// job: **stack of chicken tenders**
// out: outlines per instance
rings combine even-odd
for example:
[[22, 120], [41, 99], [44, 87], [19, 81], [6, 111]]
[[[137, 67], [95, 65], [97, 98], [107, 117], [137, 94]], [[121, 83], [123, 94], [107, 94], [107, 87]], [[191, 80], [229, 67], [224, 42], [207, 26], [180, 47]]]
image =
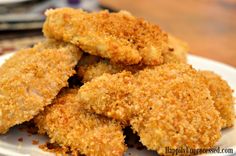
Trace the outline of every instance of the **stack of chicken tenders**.
[[[184, 147], [195, 149], [211, 149], [221, 137], [221, 129], [233, 126], [234, 116], [232, 89], [221, 77], [210, 71], [198, 71], [186, 62], [186, 56], [189, 49], [186, 43], [161, 30], [159, 26], [150, 23], [142, 19], [135, 17], [126, 11], [111, 13], [104, 11], [89, 13], [79, 9], [61, 8], [46, 11], [46, 20], [43, 27], [43, 32], [46, 39], [32, 48], [20, 50], [0, 67], [0, 133], [4, 134], [12, 127], [33, 119], [41, 134], [47, 134], [52, 142], [64, 147], [69, 147], [73, 152], [89, 156], [122, 156], [127, 149], [124, 139], [123, 128], [130, 126], [134, 132], [140, 137], [140, 142], [150, 150], [153, 150], [162, 155], [167, 155], [165, 147], [176, 149]], [[69, 87], [68, 79], [76, 74], [82, 85]]]

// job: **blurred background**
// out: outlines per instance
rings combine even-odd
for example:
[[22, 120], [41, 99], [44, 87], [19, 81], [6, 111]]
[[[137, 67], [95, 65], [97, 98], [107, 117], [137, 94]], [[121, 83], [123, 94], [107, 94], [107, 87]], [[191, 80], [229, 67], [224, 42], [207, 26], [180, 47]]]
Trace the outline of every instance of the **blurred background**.
[[26, 47], [32, 46], [35, 43], [43, 39], [41, 30], [44, 19], [44, 11], [49, 8], [67, 7], [82, 8], [88, 11], [98, 11], [102, 9], [107, 9], [111, 11], [127, 10], [136, 16], [144, 18], [150, 22], [158, 24], [164, 30], [187, 42], [190, 46], [190, 53], [219, 61], [236, 67], [236, 0], [156, 0], [0, 0], [0, 55]]

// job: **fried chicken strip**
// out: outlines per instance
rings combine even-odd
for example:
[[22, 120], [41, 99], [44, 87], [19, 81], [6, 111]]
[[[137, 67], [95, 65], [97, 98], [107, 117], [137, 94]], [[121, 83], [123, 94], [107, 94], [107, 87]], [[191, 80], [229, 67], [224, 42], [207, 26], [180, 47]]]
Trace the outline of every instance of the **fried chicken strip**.
[[34, 119], [36, 124], [39, 128], [39, 133], [46, 133], [49, 135], [51, 142], [55, 142], [60, 144], [62, 146], [70, 147], [74, 151], [78, 151], [82, 154], [89, 156], [122, 156], [126, 149], [124, 142], [124, 138], [121, 125], [117, 122], [111, 120], [105, 117], [104, 117], [90, 113], [83, 109], [77, 98], [78, 89], [66, 89], [61, 93], [60, 93], [50, 106], [46, 107], [47, 108]]
[[49, 40], [36, 45], [32, 48], [19, 51], [11, 58], [4, 63], [0, 68], [0, 114], [0, 134], [6, 133], [9, 128], [15, 125], [20, 124], [31, 119], [41, 111], [45, 106], [50, 104], [53, 98], [57, 95], [61, 88], [67, 86], [67, 79], [75, 73], [74, 68], [80, 58], [81, 54], [80, 50], [76, 47], [70, 44]]
[[147, 69], [138, 73], [135, 83], [136, 86], [139, 86], [137, 92], [135, 92], [135, 101], [148, 106], [148, 109], [146, 109], [130, 121], [133, 129], [140, 136], [140, 140], [148, 149], [155, 150], [160, 154], [166, 154], [165, 147], [177, 148], [186, 147], [194, 149], [203, 148], [207, 149], [213, 147], [220, 137], [221, 119], [217, 110], [215, 109], [213, 101], [209, 91], [196, 70], [195, 70], [188, 65], [180, 64], [167, 64], [154, 69]]
[[103, 11], [96, 13], [88, 13], [82, 10], [66, 8], [60, 8], [62, 9], [49, 10], [45, 13], [47, 17], [43, 27], [43, 31], [46, 37], [53, 38], [69, 42], [78, 46], [84, 51], [88, 53], [110, 59], [112, 62], [121, 63], [128, 65], [141, 63], [147, 65], [156, 65], [164, 63], [162, 53], [166, 51], [167, 47], [167, 34], [162, 31], [159, 27], [141, 19], [133, 16], [129, 13], [125, 11], [121, 11], [117, 13], [110, 13], [107, 11]]
[[104, 73], [108, 73], [113, 74], [117, 73], [123, 70], [122, 65], [113, 65], [109, 63], [109, 61], [102, 60], [97, 63], [91, 65], [83, 66], [78, 66], [77, 71], [77, 73], [80, 79], [82, 79], [82, 82], [85, 83], [92, 80], [94, 78], [103, 75]]
[[121, 72], [125, 70], [134, 73], [138, 72], [138, 71], [143, 69], [147, 66], [137, 65], [133, 65], [127, 66], [120, 64], [113, 64], [108, 61], [110, 60], [99, 59], [101, 60], [97, 62], [89, 65], [84, 65], [78, 66], [77, 71], [77, 73], [80, 79], [82, 79], [82, 82], [85, 83], [92, 80], [94, 78], [100, 76], [105, 73], [113, 74]]
[[149, 69], [145, 69], [133, 75], [128, 72], [124, 72], [116, 74], [104, 74], [84, 84], [79, 91], [80, 98], [85, 108], [98, 114], [102, 114], [126, 123], [130, 123], [134, 131], [137, 132], [140, 137], [141, 141], [148, 149], [155, 150], [160, 154], [164, 154], [165, 147], [178, 148], [186, 146], [190, 148], [206, 148], [213, 147], [216, 142], [220, 137], [221, 119], [218, 112], [214, 107], [212, 98], [209, 91], [196, 70], [185, 64], [167, 64]]
[[134, 92], [134, 87], [132, 83], [133, 81], [133, 77], [132, 73], [124, 71], [124, 72], [112, 75], [110, 74], [104, 74], [101, 76], [97, 77], [86, 83], [82, 86], [81, 87], [78, 94], [81, 104], [83, 104], [85, 109], [89, 110], [98, 114], [101, 114], [118, 120], [125, 124], [127, 124], [130, 118], [140, 109], [138, 103], [137, 105], [132, 103], [132, 92]]
[[235, 117], [234, 110], [234, 102], [232, 93], [233, 91], [232, 90], [226, 81], [224, 80], [218, 75], [210, 71], [199, 71], [203, 76], [206, 79], [204, 79], [211, 93], [211, 95], [213, 98], [215, 108], [220, 112], [220, 115], [223, 120], [223, 124], [222, 128], [232, 127], [234, 122], [234, 115]]
[[[80, 62], [81, 62], [77, 69], [78, 76], [82, 79], [82, 82], [87, 82], [98, 76], [100, 76], [105, 73], [115, 74], [116, 73], [123, 71], [123, 70], [130, 71], [133, 73], [135, 73], [141, 70], [149, 66], [147, 66], [138, 64], [136, 65], [125, 65], [112, 63], [108, 60], [103, 59], [99, 57], [96, 57], [92, 55], [86, 55], [81, 58]], [[168, 34], [168, 44], [169, 48], [167, 52], [163, 54], [164, 58], [164, 63], [186, 63], [187, 61], [187, 54], [189, 50], [188, 46], [185, 42], [180, 40], [173, 36]], [[86, 62], [88, 63], [83, 63]]]
[[168, 64], [149, 69], [145, 69], [135, 74], [134, 76], [128, 72], [124, 72], [116, 74], [103, 74], [102, 76], [95, 78], [91, 81], [84, 84], [79, 91], [80, 98], [85, 108], [98, 114], [102, 114], [121, 121], [125, 123], [130, 123], [134, 131], [137, 132], [140, 137], [141, 142], [149, 149], [154, 150], [161, 154], [165, 154], [165, 147], [178, 148], [186, 146], [190, 148], [208, 148], [213, 147], [220, 137], [221, 121], [218, 111], [214, 107], [212, 98], [209, 91], [206, 86], [201, 77], [191, 66], [183, 64]]

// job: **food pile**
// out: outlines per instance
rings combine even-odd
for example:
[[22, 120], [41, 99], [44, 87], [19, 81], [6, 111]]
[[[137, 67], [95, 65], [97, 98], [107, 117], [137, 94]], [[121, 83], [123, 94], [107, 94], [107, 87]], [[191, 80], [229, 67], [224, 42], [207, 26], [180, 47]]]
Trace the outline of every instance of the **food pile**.
[[[75, 154], [79, 153], [90, 156], [122, 156], [127, 149], [124, 139], [123, 129], [129, 125], [140, 138], [140, 142], [150, 150], [154, 150], [160, 154], [167, 155], [165, 151], [166, 147], [177, 149], [182, 147], [207, 149], [213, 147], [221, 136], [221, 129], [233, 126], [234, 115], [232, 91], [226, 81], [222, 80], [221, 77], [210, 71], [199, 71], [187, 64], [186, 55], [189, 50], [186, 43], [161, 30], [158, 26], [136, 17], [125, 11], [121, 11], [117, 13], [110, 13], [106, 11], [89, 13], [81, 10], [66, 8], [47, 10], [43, 31], [46, 39], [32, 48], [21, 50], [3, 64], [0, 68], [0, 133], [4, 135], [12, 126], [20, 124], [26, 121], [33, 120], [39, 130], [39, 134], [47, 134], [52, 142], [56, 143], [63, 147], [69, 147]], [[72, 76], [77, 78], [81, 82], [74, 85], [73, 81], [68, 81]]]

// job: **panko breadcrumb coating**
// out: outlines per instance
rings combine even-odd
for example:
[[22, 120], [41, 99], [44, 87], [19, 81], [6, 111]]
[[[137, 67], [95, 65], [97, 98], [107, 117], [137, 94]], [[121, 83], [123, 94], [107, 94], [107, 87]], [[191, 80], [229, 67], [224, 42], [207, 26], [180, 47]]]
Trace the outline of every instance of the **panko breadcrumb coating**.
[[49, 10], [45, 13], [47, 17], [43, 27], [43, 32], [47, 37], [65, 41], [76, 45], [86, 52], [95, 55], [110, 59], [112, 62], [121, 63], [128, 65], [141, 63], [148, 65], [156, 65], [164, 63], [162, 54], [168, 49], [167, 42], [167, 34], [162, 31], [158, 26], [150, 23], [142, 19], [132, 16], [129, 12], [123, 11], [116, 13], [109, 13], [108, 11], [104, 11], [89, 13], [78, 9], [62, 8], [61, 9]]
[[234, 101], [232, 93], [233, 92], [232, 90], [226, 81], [224, 80], [218, 75], [210, 71], [199, 71], [199, 73], [203, 75], [205, 77], [205, 81], [211, 93], [211, 95], [213, 98], [215, 108], [220, 112], [220, 115], [223, 121], [223, 125], [222, 128], [232, 127], [233, 125], [235, 116], [234, 111]]
[[132, 97], [131, 95], [134, 90], [134, 86], [132, 85], [133, 79], [132, 73], [128, 72], [124, 71], [124, 72], [112, 75], [110, 74], [104, 74], [101, 76], [97, 77], [86, 83], [82, 86], [79, 90], [78, 96], [80, 101], [84, 108], [96, 113], [99, 114], [105, 115], [114, 119], [116, 119], [120, 121], [125, 124], [127, 124], [130, 118], [136, 113], [137, 109], [135, 104], [132, 104]]
[[123, 70], [122, 65], [113, 65], [109, 63], [109, 61], [102, 60], [97, 63], [90, 65], [86, 66], [78, 66], [77, 71], [77, 75], [78, 73], [79, 78], [81, 78], [83, 83], [90, 81], [94, 78], [103, 75], [105, 73], [107, 73], [114, 74], [122, 71]]
[[0, 68], [0, 114], [0, 134], [6, 133], [9, 128], [15, 125], [20, 124], [31, 119], [41, 111], [45, 106], [50, 104], [53, 98], [57, 95], [61, 88], [67, 86], [67, 79], [75, 73], [73, 69], [79, 59], [81, 55], [81, 51], [76, 47], [70, 44], [50, 40], [38, 44], [32, 48], [28, 49], [22, 50], [18, 52], [4, 64]]
[[187, 63], [187, 53], [189, 52], [189, 48], [188, 44], [181, 40], [169, 34], [168, 35], [168, 45], [169, 47], [167, 52], [165, 53], [163, 53], [164, 59], [164, 63]]
[[77, 95], [78, 89], [66, 89], [59, 94], [57, 98], [53, 101], [52, 105], [48, 106], [44, 111], [37, 116], [34, 120], [38, 128], [40, 133], [46, 133], [49, 135], [51, 142], [55, 142], [63, 146], [70, 147], [74, 151], [78, 151], [82, 154], [84, 154], [87, 156], [123, 156], [126, 149], [124, 142], [124, 138], [122, 129], [121, 125], [117, 122], [111, 120], [101, 116], [90, 113], [83, 109], [77, 99]]
[[[130, 71], [133, 73], [135, 73], [149, 66], [146, 66], [138, 64], [134, 65], [128, 65], [116, 64], [112, 63], [108, 60], [102, 59], [98, 57], [96, 57], [92, 55], [87, 55], [83, 57], [82, 57], [80, 61], [81, 62], [78, 67], [77, 70], [78, 75], [82, 80], [82, 82], [87, 82], [98, 76], [100, 76], [105, 73], [108, 73], [113, 74], [118, 73], [124, 70]], [[164, 63], [186, 63], [187, 61], [187, 54], [189, 50], [187, 43], [184, 42], [171, 35], [168, 34], [168, 44], [169, 48], [167, 52], [163, 54], [164, 58]]]
[[104, 73], [108, 73], [113, 74], [121, 72], [125, 70], [130, 72], [135, 73], [145, 68], [145, 66], [139, 65], [133, 65], [127, 66], [120, 64], [113, 64], [108, 61], [110, 60], [99, 59], [101, 60], [97, 62], [92, 64], [86, 65], [82, 65], [78, 66], [77, 71], [77, 73], [80, 79], [82, 79], [83, 84], [84, 83], [90, 81], [94, 78], [103, 75]]
[[220, 137], [221, 121], [218, 111], [214, 107], [212, 98], [208, 89], [198, 73], [191, 66], [184, 64], [166, 64], [150, 69], [145, 69], [133, 75], [128, 72], [124, 72], [116, 74], [104, 74], [84, 84], [79, 91], [80, 98], [85, 108], [98, 114], [102, 114], [121, 121], [124, 123], [130, 123], [134, 131], [138, 133], [141, 141], [148, 149], [155, 150], [160, 154], [164, 154], [165, 147], [176, 148], [184, 147], [186, 146], [190, 148], [208, 148], [213, 147]]
[[131, 125], [133, 129], [140, 136], [140, 140], [148, 149], [155, 150], [160, 154], [165, 154], [165, 147], [176, 148], [187, 147], [195, 149], [200, 148], [209, 148], [213, 147], [220, 137], [221, 119], [218, 112], [214, 107], [212, 98], [209, 91], [199, 75], [191, 66], [182, 64], [165, 64], [167, 65], [160, 66], [154, 69], [148, 69], [139, 72], [134, 84], [138, 86], [134, 93], [134, 102], [140, 102], [140, 104], [148, 105], [148, 108], [143, 111], [136, 117], [131, 120]]

